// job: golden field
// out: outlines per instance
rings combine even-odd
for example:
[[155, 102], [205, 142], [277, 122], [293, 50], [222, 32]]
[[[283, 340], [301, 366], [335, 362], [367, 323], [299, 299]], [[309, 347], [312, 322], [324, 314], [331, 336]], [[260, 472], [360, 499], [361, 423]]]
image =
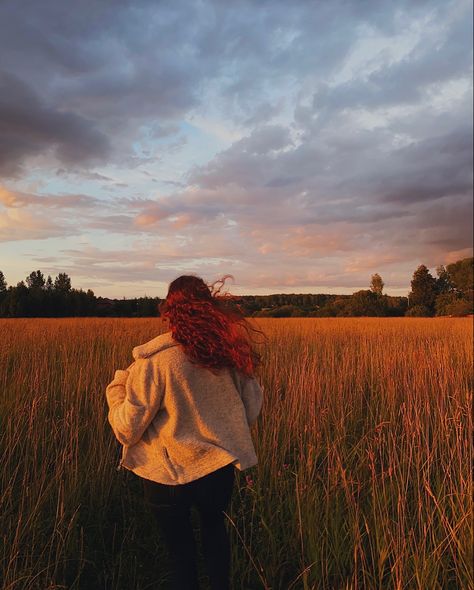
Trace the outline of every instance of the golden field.
[[[252, 320], [268, 335], [268, 344], [262, 350], [264, 363], [258, 375], [265, 392], [264, 407], [253, 432], [259, 465], [237, 475], [228, 522], [232, 545], [234, 589], [308, 590], [473, 589], [472, 451], [473, 327], [471, 318], [264, 318]], [[127, 470], [116, 471], [121, 449], [108, 423], [105, 388], [117, 368], [125, 368], [132, 362], [131, 348], [166, 330], [159, 319], [4, 319], [0, 321], [1, 567], [4, 590], [57, 589], [148, 590], [167, 586], [164, 550], [143, 501], [139, 479]], [[202, 588], [207, 586], [201, 557]]]

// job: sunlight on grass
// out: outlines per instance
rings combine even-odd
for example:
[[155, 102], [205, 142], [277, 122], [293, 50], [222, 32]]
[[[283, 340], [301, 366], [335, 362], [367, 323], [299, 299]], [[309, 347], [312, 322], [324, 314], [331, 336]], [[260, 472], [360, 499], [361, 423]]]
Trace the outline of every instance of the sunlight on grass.
[[[471, 442], [472, 420], [472, 320], [458, 318], [292, 318], [254, 320], [270, 338], [259, 376], [265, 391], [264, 407], [253, 432], [259, 465], [245, 472], [238, 472], [228, 522], [232, 543], [233, 580], [235, 589], [307, 590], [312, 589], [465, 589], [473, 587]], [[132, 347], [164, 331], [160, 319], [115, 319], [0, 320], [0, 395], [2, 576], [5, 590], [59, 588], [150, 589], [167, 578], [165, 554], [142, 499], [141, 483], [131, 472], [116, 470], [121, 449], [107, 421], [105, 387], [116, 369], [130, 365]], [[200, 560], [201, 580], [206, 577]]]

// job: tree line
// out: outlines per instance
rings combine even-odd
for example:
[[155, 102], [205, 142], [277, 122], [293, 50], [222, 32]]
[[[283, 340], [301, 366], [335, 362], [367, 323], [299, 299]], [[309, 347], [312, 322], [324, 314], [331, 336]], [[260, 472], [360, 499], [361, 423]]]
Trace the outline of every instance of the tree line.
[[[441, 316], [461, 316], [473, 313], [473, 258], [466, 258], [446, 266], [437, 266], [435, 278], [423, 263], [414, 271], [408, 296], [390, 296], [383, 293], [384, 281], [378, 273], [372, 274], [370, 288], [357, 291], [350, 295], [320, 294], [292, 294], [246, 295], [235, 298], [246, 315], [254, 317], [334, 317], [367, 316], [383, 317], [398, 316], [426, 317]], [[162, 299], [155, 297], [145, 297], [122, 300], [96, 297], [92, 290], [73, 289], [68, 273], [59, 273], [54, 280], [49, 274], [47, 279], [39, 269], [32, 272], [15, 286], [8, 286], [4, 274], [0, 270], [0, 317], [12, 318], [17, 317], [155, 317], [159, 315], [158, 306]]]

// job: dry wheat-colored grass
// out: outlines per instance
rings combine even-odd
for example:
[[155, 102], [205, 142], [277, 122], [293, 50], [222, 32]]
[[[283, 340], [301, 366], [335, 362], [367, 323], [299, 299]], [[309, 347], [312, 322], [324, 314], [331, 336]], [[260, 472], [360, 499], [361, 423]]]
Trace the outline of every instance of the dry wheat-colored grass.
[[[304, 590], [315, 589], [415, 589], [424, 590], [473, 588], [472, 447], [472, 321], [454, 318], [297, 318], [254, 320], [268, 336], [259, 377], [266, 391], [262, 412], [253, 433], [259, 464], [237, 476], [228, 522], [232, 545], [233, 588], [238, 589]], [[131, 348], [165, 330], [159, 319], [113, 319], [30, 319], [0, 320], [0, 479], [1, 574], [4, 590], [67, 589], [142, 590], [166, 586], [165, 553], [143, 502], [138, 479], [129, 470], [116, 471], [120, 450], [107, 421], [105, 389], [115, 370], [131, 363]]]

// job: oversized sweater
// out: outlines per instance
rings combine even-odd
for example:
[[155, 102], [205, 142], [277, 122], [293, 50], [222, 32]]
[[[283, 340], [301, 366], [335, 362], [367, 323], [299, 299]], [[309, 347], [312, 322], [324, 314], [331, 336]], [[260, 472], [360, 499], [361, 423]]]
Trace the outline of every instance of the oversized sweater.
[[133, 349], [134, 361], [127, 370], [116, 370], [113, 381], [106, 387], [106, 396], [109, 408], [108, 420], [118, 441], [123, 445], [122, 456], [118, 469], [122, 466], [147, 479], [170, 485], [184, 484], [204, 476], [230, 463], [240, 470], [244, 470], [258, 463], [250, 428], [256, 421], [262, 407], [263, 391], [256, 379], [247, 377], [236, 370], [225, 368], [216, 376], [208, 369], [191, 363], [181, 345], [174, 340], [169, 331]]

